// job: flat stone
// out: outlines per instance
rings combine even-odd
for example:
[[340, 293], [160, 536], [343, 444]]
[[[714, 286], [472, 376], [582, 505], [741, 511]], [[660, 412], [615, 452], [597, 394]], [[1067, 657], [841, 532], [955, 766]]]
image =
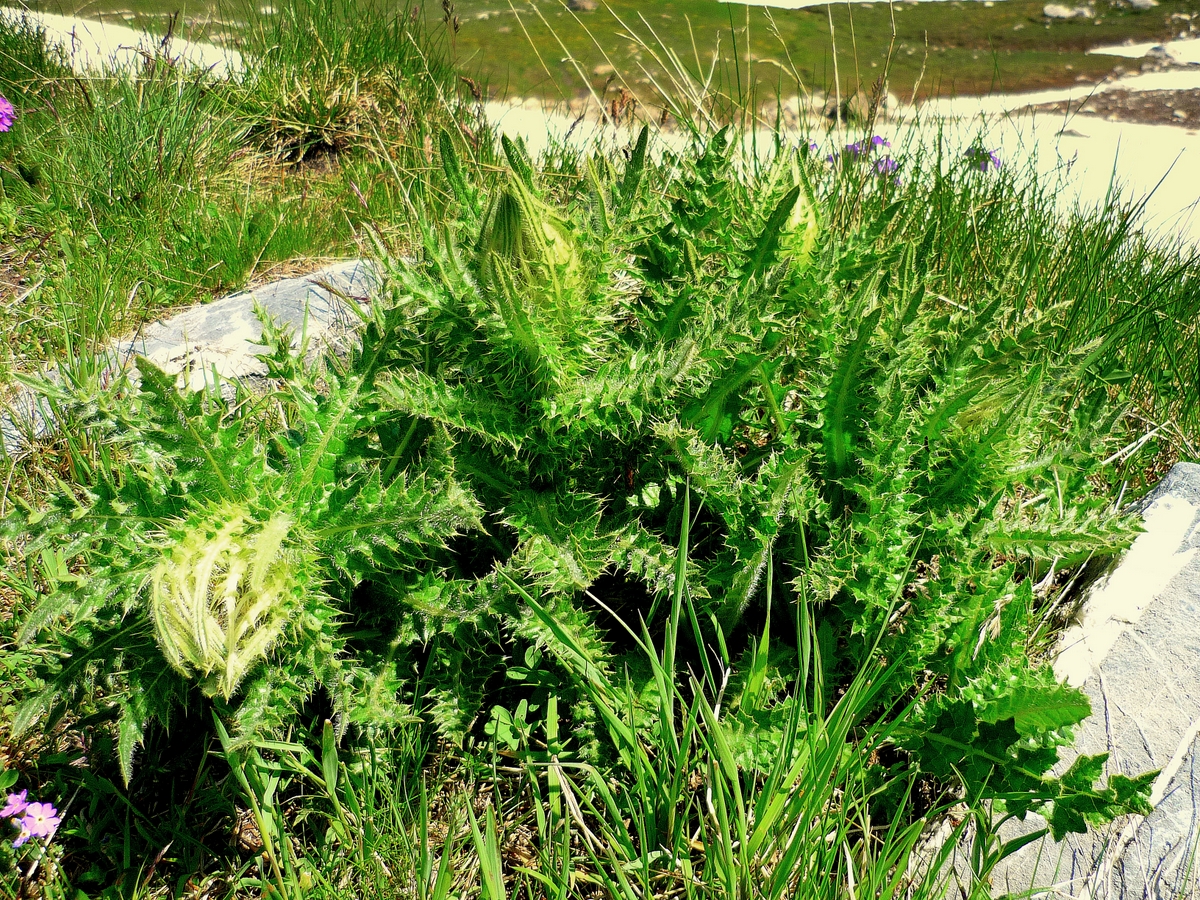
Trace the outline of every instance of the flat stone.
[[298, 350], [303, 339], [308, 339], [310, 356], [329, 348], [354, 328], [360, 319], [350, 304], [362, 305], [368, 300], [376, 282], [372, 266], [360, 260], [351, 260], [303, 277], [282, 280], [183, 311], [143, 329], [139, 334], [115, 343], [116, 363], [125, 366], [136, 356], [144, 357], [168, 373], [181, 375], [181, 381], [196, 391], [212, 381], [214, 371], [224, 380], [267, 374], [266, 365], [255, 355], [265, 349], [258, 344], [263, 327], [255, 313], [255, 303], [260, 304], [273, 323], [292, 331], [292, 348]]
[[[1064, 771], [1079, 754], [1110, 753], [1105, 775], [1120, 773], [1132, 776], [1161, 769], [1150, 798], [1154, 811], [1149, 817], [1129, 816], [1086, 835], [1070, 835], [1060, 843], [1044, 837], [1003, 862], [993, 875], [993, 889], [1034, 897], [1070, 897], [1079, 900], [1131, 900], [1135, 898], [1187, 898], [1199, 896], [1193, 854], [1200, 837], [1200, 536], [1200, 464], [1178, 463], [1143, 503], [1144, 529], [1117, 566], [1094, 586], [1083, 604], [1081, 622], [1062, 635], [1054, 667], [1059, 677], [1082, 688], [1092, 703], [1093, 715], [1076, 729], [1075, 747], [1064, 751], [1058, 771]], [[1006, 839], [1029, 833], [1045, 824], [1034, 815], [1001, 832]]]
[[1199, 825], [1196, 799], [1200, 794], [1200, 737], [1186, 746], [1179, 766], [1166, 785], [1162, 798], [1152, 814], [1139, 823], [1123, 853], [1115, 862], [1107, 885], [1108, 895], [1119, 900], [1140, 900], [1147, 896], [1155, 898], [1194, 898], [1200, 895], [1200, 875], [1192, 858]]
[[1093, 10], [1087, 7], [1072, 7], [1056, 3], [1053, 3], [1043, 6], [1043, 15], [1048, 18], [1055, 19], [1092, 18], [1095, 14]]
[[[102, 380], [113, 378], [126, 371], [136, 383], [136, 357], [145, 357], [167, 373], [178, 376], [179, 385], [196, 391], [215, 382], [245, 381], [267, 375], [267, 365], [255, 355], [265, 350], [259, 343], [263, 327], [254, 310], [257, 303], [277, 326], [291, 331], [291, 346], [296, 352], [306, 343], [309, 359], [343, 348], [361, 321], [358, 313], [369, 301], [379, 282], [372, 263], [358, 259], [342, 262], [306, 276], [285, 279], [182, 311], [142, 328], [137, 334], [113, 342], [101, 355]], [[0, 434], [6, 455], [20, 455], [29, 448], [30, 441], [44, 435], [50, 428], [51, 416], [43, 398], [31, 390], [21, 390], [0, 417]], [[44, 375], [51, 383], [60, 379], [52, 370]]]

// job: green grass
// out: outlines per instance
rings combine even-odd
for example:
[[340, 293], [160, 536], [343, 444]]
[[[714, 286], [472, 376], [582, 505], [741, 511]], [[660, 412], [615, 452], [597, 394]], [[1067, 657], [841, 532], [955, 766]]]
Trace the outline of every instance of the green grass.
[[[1131, 40], [1162, 40], [1187, 28], [1169, 15], [1196, 11], [1185, 2], [1171, 3], [1146, 16], [1115, 5], [1100, 4], [1096, 20], [1045, 23], [1041, 3], [1011, 0], [986, 7], [976, 3], [917, 3], [821, 6], [795, 11], [761, 9], [711, 2], [662, 2], [649, 7], [629, 0], [615, 0], [593, 13], [575, 15], [555, 3], [515, 4], [459, 0], [455, 7], [462, 24], [454, 43], [458, 64], [499, 91], [521, 96], [570, 97], [605, 84], [607, 74], [592, 75], [605, 62], [614, 66], [623, 82], [647, 103], [658, 103], [650, 84], [661, 79], [666, 68], [648, 56], [643, 45], [658, 43], [675, 49], [695, 73], [709, 69], [715, 51], [728, 80], [723, 87], [731, 95], [762, 100], [816, 90], [834, 92], [835, 55], [842, 93], [869, 91], [886, 70], [886, 83], [903, 101], [922, 96], [1018, 91], [1073, 84], [1079, 78], [1095, 81], [1131, 64], [1128, 60], [1086, 54], [1087, 48]], [[439, 10], [430, 8], [430, 20], [437, 22]], [[505, 34], [497, 50], [497, 29]]]
[[[591, 76], [595, 67], [611, 62], [646, 103], [656, 102], [648, 83], [664, 73], [637, 45], [649, 41], [673, 47], [698, 70], [706, 69], [715, 50], [729, 68], [737, 56], [741, 67], [726, 87], [749, 98], [751, 81], [760, 100], [797, 92], [797, 74], [807, 89], [833, 90], [835, 46], [842, 91], [868, 90], [886, 68], [891, 90], [907, 101], [919, 82], [921, 96], [1029, 90], [1074, 84], [1079, 77], [1094, 81], [1122, 69], [1137, 69], [1128, 59], [1087, 55], [1087, 48], [1130, 41], [1162, 41], [1188, 32], [1187, 17], [1200, 11], [1196, 0], [1168, 0], [1154, 10], [1136, 11], [1121, 3], [1097, 3], [1095, 19], [1047, 22], [1041, 0], [1004, 0], [988, 7], [979, 2], [839, 4], [766, 14], [760, 9], [703, 0], [664, 0], [649, 7], [634, 0], [611, 0], [597, 11], [576, 17], [555, 0], [508, 3], [503, 0], [457, 0], [451, 5], [461, 28], [445, 42], [463, 71], [507, 96], [573, 97], [604, 84], [606, 75]], [[186, 6], [183, 17], [196, 23], [202, 33], [237, 34], [257, 14], [234, 3], [215, 1]], [[162, 29], [165, 15], [176, 11], [157, 0], [127, 0], [118, 4], [53, 2], [45, 8], [92, 15], [133, 10], [139, 22]], [[421, 7], [430, 28], [441, 30], [444, 13], [439, 2]], [[564, 61], [567, 56], [577, 61], [584, 75]]]
[[[421, 189], [426, 144], [445, 116], [427, 118], [416, 111], [437, 108], [438, 93], [453, 88], [453, 79], [438, 58], [420, 61], [430, 50], [418, 25], [403, 17], [390, 26], [349, 19], [336, 3], [297, 5], [287, 27], [277, 18], [249, 36], [247, 48], [264, 61], [256, 76], [230, 84], [160, 63], [135, 76], [67, 77], [42, 50], [38, 34], [5, 36], [10, 45], [0, 51], [0, 90], [20, 105], [22, 116], [0, 144], [6, 253], [3, 264], [11, 267], [0, 322], [10, 337], [0, 361], [0, 371], [30, 371], [46, 360], [132, 330], [163, 308], [198, 301], [242, 286], [278, 263], [361, 253], [373, 241], [363, 230], [399, 238], [400, 222]], [[324, 44], [312, 31], [312, 20], [334, 23], [323, 34]]]
[[[1056, 205], [1054, 175], [1038, 179], [1020, 159], [1007, 160], [1005, 171], [982, 173], [960, 161], [935, 158], [945, 149], [910, 135], [897, 141], [913, 148], [898, 171], [903, 184], [888, 189], [887, 201], [901, 203], [906, 211], [888, 231], [896, 243], [926, 247], [928, 269], [938, 273], [943, 295], [971, 306], [1000, 291], [1011, 303], [1047, 310], [1062, 309], [1066, 325], [1056, 347], [1094, 346], [1094, 373], [1099, 382], [1128, 392], [1133, 413], [1159, 424], [1181, 452], [1195, 457], [1200, 411], [1190, 388], [1200, 370], [1200, 354], [1192, 337], [1200, 296], [1195, 279], [1200, 249], [1162, 234], [1144, 234], [1140, 227], [1141, 203], [1107, 204], [1065, 218]], [[868, 215], [859, 197], [841, 186], [831, 186], [830, 209], [844, 228]]]
[[[1047, 810], [1056, 829], [1097, 798], [1039, 778], [1087, 704], [1043, 669], [1076, 567], [1117, 551], [1131, 535], [1116, 500], [1139, 495], [1199, 438], [1196, 251], [1149, 242], [1126, 207], [1063, 218], [1048, 186], [1014, 164], [987, 172], [932, 149], [896, 152], [897, 172], [787, 149], [749, 160], [696, 121], [694, 144], [671, 152], [655, 135], [612, 156], [556, 147], [545, 165], [494, 139], [444, 55], [470, 60], [466, 28], [452, 47], [430, 39], [421, 19], [357, 20], [334, 0], [299, 0], [246, 32], [256, 63], [243, 81], [227, 85], [162, 67], [127, 77], [68, 78], [31, 33], [0, 36], [0, 90], [20, 106], [18, 128], [0, 138], [5, 233], [0, 324], [9, 334], [0, 385], [56, 361], [68, 379], [51, 397], [63, 426], [0, 468], [0, 718], [5, 780], [69, 811], [48, 849], [0, 850], [0, 895], [56, 897], [826, 897], [943, 897], [937, 861], [915, 855], [923, 830], [962, 801], [983, 840], [959, 895], [983, 899], [997, 857], [995, 794], [1012, 791]], [[147, 366], [140, 392], [99, 380], [90, 349], [170, 308], [242, 286], [277, 264], [370, 253], [386, 273], [359, 352], [309, 371], [268, 334], [271, 392], [182, 398]], [[1139, 807], [1139, 782], [1115, 778], [1099, 793], [1110, 815]], [[197, 621], [232, 629], [220, 594], [247, 626], [226, 643], [206, 641]], [[716, 114], [738, 110], [739, 92], [731, 81], [700, 99]], [[177, 615], [194, 581], [216, 586]], [[248, 612], [269, 591], [272, 609]]]

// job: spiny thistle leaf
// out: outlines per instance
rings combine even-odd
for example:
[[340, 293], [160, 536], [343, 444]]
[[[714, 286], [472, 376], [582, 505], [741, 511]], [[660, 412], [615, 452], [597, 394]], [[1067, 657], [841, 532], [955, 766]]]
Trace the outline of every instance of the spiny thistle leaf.
[[803, 213], [797, 216], [797, 205], [803, 210], [807, 204], [801, 204], [801, 187], [793, 186], [781, 199], [766, 221], [748, 260], [750, 277], [761, 278], [773, 261], [785, 231], [795, 218], [797, 226], [803, 219]]
[[515, 142], [506, 135], [501, 135], [502, 148], [510, 166], [517, 177], [527, 188], [532, 189], [533, 185], [533, 170], [529, 154], [525, 147], [523, 139], [519, 138]]
[[829, 481], [836, 481], [850, 473], [854, 438], [861, 431], [860, 394], [869, 385], [864, 382], [864, 369], [869, 357], [868, 350], [883, 311], [880, 306], [862, 317], [854, 337], [843, 349], [839, 363], [830, 385], [824, 415], [824, 450]]
[[476, 213], [476, 192], [469, 184], [463, 172], [461, 164], [451, 136], [445, 129], [439, 129], [439, 150], [444, 174], [458, 202], [470, 213]]
[[1010, 691], [986, 704], [980, 712], [980, 720], [993, 723], [1010, 718], [1014, 720], [1017, 730], [1024, 735], [1064, 729], [1079, 723], [1091, 714], [1091, 705], [1086, 695], [1081, 691], [1064, 684], [1057, 683], [1041, 686], [1020, 684]]
[[350, 376], [339, 383], [327, 398], [322, 397], [309, 404], [305, 421], [308, 431], [298, 453], [298, 465], [292, 474], [291, 485], [299, 505], [322, 503], [336, 481], [338, 461], [346, 450], [347, 443], [359, 424], [362, 413], [362, 394], [366, 386], [360, 377]]
[[620, 214], [628, 214], [635, 199], [645, 171], [647, 150], [649, 141], [649, 127], [644, 125], [640, 131], [634, 148], [626, 164], [620, 187], [619, 210]]

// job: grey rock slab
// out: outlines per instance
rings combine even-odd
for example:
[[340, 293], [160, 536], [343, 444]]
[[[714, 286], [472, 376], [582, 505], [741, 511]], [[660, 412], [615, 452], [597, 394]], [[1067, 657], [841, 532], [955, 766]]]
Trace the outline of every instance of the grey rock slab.
[[[1155, 811], [1149, 817], [1128, 817], [1084, 836], [1070, 835], [1061, 843], [1045, 838], [1028, 846], [1003, 863], [993, 875], [993, 891], [1033, 897], [1069, 897], [1078, 900], [1160, 900], [1198, 897], [1193, 856], [1200, 834], [1200, 640], [1200, 464], [1179, 463], [1144, 501], [1142, 512], [1144, 529], [1113, 571], [1095, 585], [1083, 605], [1080, 623], [1063, 634], [1054, 666], [1058, 676], [1082, 688], [1092, 703], [1093, 715], [1076, 729], [1076, 743], [1060, 763], [1061, 772], [1080, 754], [1110, 753], [1106, 774], [1135, 775], [1161, 769], [1150, 799]], [[1028, 833], [1045, 823], [1031, 815], [1022, 823], [1013, 823], [1003, 837]]]
[[1192, 740], [1182, 755], [1181, 764], [1170, 779], [1154, 812], [1138, 824], [1122, 854], [1114, 863], [1108, 883], [1109, 895], [1118, 900], [1194, 898], [1200, 896], [1200, 875], [1197, 871], [1196, 837], [1200, 832], [1200, 812], [1195, 799], [1200, 793], [1200, 737]]
[[257, 303], [271, 320], [292, 332], [292, 345], [297, 351], [305, 337], [308, 341], [310, 354], [333, 347], [356, 327], [360, 320], [351, 304], [361, 306], [368, 301], [376, 285], [375, 271], [368, 261], [351, 260], [303, 277], [286, 279], [189, 309], [146, 327], [140, 334], [115, 343], [117, 364], [123, 365], [140, 355], [170, 374], [181, 375], [181, 382], [196, 390], [211, 382], [214, 370], [224, 380], [266, 374], [266, 365], [254, 355], [265, 349], [259, 344], [263, 327], [254, 310]]
[[[266, 365], [255, 355], [265, 348], [259, 344], [263, 327], [255, 311], [257, 303], [271, 321], [291, 332], [292, 349], [297, 351], [306, 343], [309, 357], [342, 348], [361, 322], [358, 312], [366, 306], [378, 286], [377, 272], [370, 262], [356, 259], [338, 263], [307, 276], [284, 279], [176, 313], [110, 345], [99, 358], [104, 367], [102, 378], [112, 378], [125, 371], [136, 381], [136, 358], [142, 356], [179, 380], [180, 385], [196, 390], [214, 382], [214, 377], [224, 383], [261, 377], [267, 373]], [[0, 435], [5, 455], [19, 455], [27, 449], [31, 440], [47, 433], [52, 417], [47, 404], [37, 392], [24, 389], [8, 402], [0, 420]], [[62, 382], [61, 374], [53, 370], [43, 373], [47, 382]]]

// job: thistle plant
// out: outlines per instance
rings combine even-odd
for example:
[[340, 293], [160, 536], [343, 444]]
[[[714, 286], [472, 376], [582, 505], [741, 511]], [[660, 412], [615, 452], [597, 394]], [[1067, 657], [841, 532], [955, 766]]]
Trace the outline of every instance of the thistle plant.
[[[639, 191], [646, 144], [639, 140], [622, 176], [590, 163], [571, 214], [552, 209], [517, 145], [507, 144], [512, 172], [487, 205], [460, 187], [460, 235], [429, 229], [421, 260], [392, 267], [392, 303], [406, 311], [394, 340], [400, 365], [380, 377], [380, 398], [427, 438], [404, 445], [413, 461], [444, 452], [449, 434], [455, 466], [500, 533], [490, 570], [467, 585], [438, 584], [439, 604], [468, 592], [498, 653], [515, 637], [601, 678], [628, 663], [612, 649], [611, 621], [659, 623], [682, 571], [673, 540], [690, 496], [700, 510], [684, 569], [695, 604], [697, 666], [710, 647], [747, 648], [747, 628], [793, 617], [793, 603], [812, 603], [830, 683], [886, 657], [891, 675], [875, 696], [884, 706], [914, 699], [909, 723], [892, 738], [931, 772], [943, 772], [943, 754], [911, 736], [935, 729], [966, 695], [979, 733], [1011, 718], [1018, 738], [1052, 750], [1089, 711], [1084, 697], [1027, 662], [1038, 602], [1030, 587], [1053, 565], [1069, 565], [1122, 546], [1128, 529], [1090, 482], [1111, 410], [1100, 397], [1072, 406], [1087, 360], [1085, 351], [1048, 357], [1056, 313], [1006, 309], [998, 296], [964, 310], [938, 300], [920, 247], [880, 247], [880, 237], [903, 214], [899, 204], [868, 206], [875, 218], [845, 240], [823, 234], [806, 159], [783, 153], [746, 184], [733, 176], [729, 137], [720, 132], [686, 159], [664, 159], [653, 196]], [[750, 767], [778, 752], [794, 702], [783, 687], [797, 672], [786, 661], [764, 661], [758, 688], [728, 700], [738, 760]], [[570, 694], [581, 755], [603, 752], [589, 725], [600, 714], [586, 689]], [[452, 608], [424, 603], [422, 627], [458, 628]], [[526, 593], [542, 604], [546, 615], [530, 616]], [[1016, 738], [1003, 749], [1019, 769]], [[1070, 505], [1048, 501], [1062, 488]], [[1002, 783], [980, 768], [982, 783]]]
[[[232, 720], [234, 741], [283, 732], [313, 691], [327, 691], [343, 724], [371, 730], [412, 716], [416, 702], [445, 740], [465, 740], [527, 717], [530, 695], [553, 691], [569, 739], [558, 758], [629, 766], [631, 749], [613, 736], [615, 709], [634, 727], [672, 732], [681, 710], [709, 697], [728, 780], [746, 776], [746, 788], [794, 751], [796, 725], [817, 727], [828, 698], [874, 671], [868, 715], [891, 753], [936, 785], [958, 777], [980, 802], [1002, 790], [1028, 809], [1058, 788], [1043, 779], [1072, 726], [1089, 713], [1086, 698], [1028, 660], [1045, 600], [1032, 587], [1054, 571], [1121, 548], [1130, 530], [1095, 485], [1120, 411], [1105, 391], [1086, 390], [1090, 347], [1054, 353], [1058, 311], [1008, 306], [999, 290], [963, 304], [944, 301], [928, 248], [889, 241], [923, 213], [893, 202], [871, 172], [854, 208], [861, 223], [840, 236], [827, 225], [838, 213], [813, 190], [818, 161], [785, 150], [753, 172], [739, 172], [727, 131], [654, 163], [643, 132], [621, 172], [590, 159], [567, 188], [551, 187], [517, 143], [504, 142], [510, 170], [491, 182], [470, 178], [451, 138], [438, 142], [453, 207], [420, 218], [417, 259], [384, 259], [384, 292], [366, 319], [362, 348], [316, 372], [296, 363], [278, 334], [266, 329], [274, 393], [264, 398], [183, 395], [148, 363], [132, 407], [96, 405], [93, 426], [106, 460], [86, 484], [4, 526], [32, 550], [89, 562], [86, 581], [55, 576], [23, 634], [49, 648], [45, 690], [22, 705], [18, 726], [98, 693], [118, 708], [125, 771], [148, 717], [164, 718], [197, 690]], [[671, 635], [670, 663], [657, 676], [624, 637], [642, 627]], [[670, 684], [688, 667], [696, 685]]]
[[[141, 383], [136, 394], [118, 383], [91, 408], [90, 431], [105, 450], [79, 486], [63, 488], [43, 509], [29, 509], [3, 523], [6, 534], [27, 542], [28, 580], [41, 586], [44, 597], [22, 628], [21, 640], [46, 647], [42, 690], [26, 698], [14, 718], [17, 733], [75, 707], [101, 702], [118, 720], [118, 754], [124, 777], [132, 777], [134, 752], [151, 720], [167, 723], [197, 689], [230, 719], [239, 741], [277, 733], [319, 686], [327, 689], [343, 722], [382, 725], [406, 716], [394, 659], [383, 653], [366, 659], [347, 656], [343, 621], [352, 587], [375, 571], [407, 570], [478, 519], [474, 500], [457, 486], [453, 472], [436, 462], [385, 475], [389, 457], [359, 434], [378, 415], [370, 382], [386, 354], [379, 326], [368, 329], [354, 373], [306, 368], [291, 357], [290, 338], [265, 323], [268, 365], [285, 388], [259, 401], [238, 392], [230, 403], [213, 390], [187, 395], [147, 360], [139, 360]], [[43, 550], [60, 560], [88, 560], [88, 579], [36, 566]], [[282, 435], [272, 429], [265, 402], [286, 417]]]

